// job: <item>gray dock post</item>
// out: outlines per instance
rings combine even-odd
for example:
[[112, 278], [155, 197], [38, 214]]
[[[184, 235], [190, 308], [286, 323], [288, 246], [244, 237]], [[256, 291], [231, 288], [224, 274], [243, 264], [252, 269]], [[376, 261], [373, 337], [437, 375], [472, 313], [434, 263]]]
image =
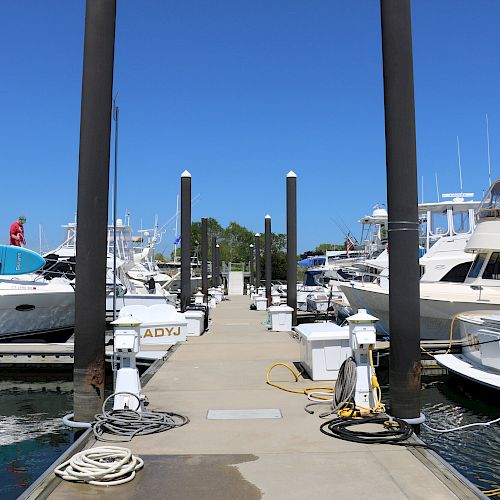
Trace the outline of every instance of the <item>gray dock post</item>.
[[286, 181], [287, 225], [287, 305], [293, 309], [292, 316], [292, 326], [297, 326], [297, 265], [296, 261], [297, 253], [297, 213], [296, 184], [297, 176], [292, 170], [287, 174]]
[[216, 287], [217, 285], [216, 270], [216, 247], [217, 241], [215, 235], [212, 239], [212, 268], [211, 272], [212, 276], [212, 287]]
[[250, 285], [254, 285], [254, 245], [252, 244], [249, 245], [250, 251], [250, 259], [249, 263], [250, 271], [250, 276], [249, 281]]
[[390, 279], [389, 286], [390, 366], [391, 414], [397, 417], [410, 419], [419, 418], [421, 407], [420, 321], [418, 211], [415, 116], [410, 0], [381, 0], [381, 12], [385, 121], [387, 181]]
[[208, 220], [205, 216], [201, 221], [202, 245], [201, 251], [202, 257], [202, 292], [204, 296], [204, 301], [208, 304]]
[[216, 260], [217, 280], [217, 286], [222, 285], [223, 285], [223, 283], [221, 279], [221, 269], [220, 250], [220, 245], [216, 244], [215, 248], [216, 252], [215, 251]]
[[261, 286], [261, 282], [260, 251], [260, 233], [256, 233], [255, 236], [255, 267], [256, 269], [255, 274], [255, 278], [256, 282], [255, 285], [257, 289]]
[[271, 292], [272, 270], [271, 245], [271, 216], [266, 214], [265, 219], [265, 278], [266, 296], [268, 300], [268, 307], [271, 303]]
[[191, 291], [191, 175], [186, 169], [181, 175], [181, 312], [185, 312], [190, 302]]
[[78, 188], [77, 224], [78, 228], [75, 307], [74, 384], [74, 421], [91, 422], [100, 411], [104, 400], [105, 366], [106, 268], [110, 143], [114, 55], [116, 0], [86, 1], [81, 113]]

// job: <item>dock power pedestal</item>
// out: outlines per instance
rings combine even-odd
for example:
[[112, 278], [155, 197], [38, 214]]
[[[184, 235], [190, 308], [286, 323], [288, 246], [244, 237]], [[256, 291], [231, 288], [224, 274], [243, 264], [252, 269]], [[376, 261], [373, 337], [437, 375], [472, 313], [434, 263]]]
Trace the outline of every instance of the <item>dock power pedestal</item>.
[[139, 374], [136, 364], [136, 357], [140, 350], [140, 328], [142, 321], [130, 315], [120, 317], [111, 323], [114, 328], [114, 348], [118, 357], [119, 369], [117, 370], [116, 381], [114, 391], [116, 395], [114, 401], [113, 410], [126, 409], [142, 412], [144, 397], [141, 386]]

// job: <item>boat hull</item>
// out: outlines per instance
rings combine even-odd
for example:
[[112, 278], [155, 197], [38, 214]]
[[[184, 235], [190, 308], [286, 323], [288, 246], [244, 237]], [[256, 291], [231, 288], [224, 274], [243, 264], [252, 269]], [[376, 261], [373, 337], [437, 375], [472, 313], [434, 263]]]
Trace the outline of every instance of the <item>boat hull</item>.
[[29, 293], [1, 293], [0, 298], [0, 341], [30, 341], [39, 340], [49, 342], [64, 342], [72, 335], [74, 326], [74, 292], [70, 286], [68, 291], [50, 291], [44, 290], [37, 293], [33, 291]]
[[[499, 305], [495, 303], [457, 300], [458, 301], [442, 300], [420, 296], [420, 314], [421, 318], [420, 331], [421, 340], [449, 340], [451, 323], [453, 317], [465, 311], [494, 311], [499, 309]], [[356, 285], [357, 286], [340, 285], [351, 307], [355, 310], [362, 308], [366, 309], [371, 314], [380, 319], [377, 327], [379, 332], [385, 334], [390, 333], [389, 326], [389, 292], [381, 287]], [[458, 324], [454, 324], [453, 339], [459, 339]]]

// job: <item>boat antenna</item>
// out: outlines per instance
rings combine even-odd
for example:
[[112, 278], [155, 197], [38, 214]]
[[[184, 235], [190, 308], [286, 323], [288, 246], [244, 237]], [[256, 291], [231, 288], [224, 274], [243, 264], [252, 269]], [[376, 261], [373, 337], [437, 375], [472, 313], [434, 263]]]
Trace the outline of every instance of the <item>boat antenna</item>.
[[460, 147], [459, 138], [457, 135], [457, 147], [458, 163], [459, 171], [460, 189], [460, 193], [464, 192], [463, 191], [462, 182], [462, 171], [461, 164]]
[[[114, 146], [114, 161], [113, 184], [113, 226], [113, 305], [113, 322], [116, 318], [116, 302], [117, 288], [116, 284], [117, 260], [117, 242], [116, 238], [117, 208], [117, 181], [118, 159], [118, 125], [119, 109], [117, 105], [117, 101], [118, 91], [113, 98], [112, 111], [112, 117], [115, 123]], [[116, 353], [113, 341], [112, 359], [113, 387], [116, 387]]]
[[[117, 105], [117, 101], [118, 91], [113, 98], [113, 119], [115, 123], [114, 159], [113, 188], [113, 322], [116, 318], [116, 280], [117, 258], [117, 243], [116, 238], [117, 192], [118, 143], [118, 125], [119, 109]], [[114, 360], [114, 352], [113, 354], [113, 362]]]
[[486, 113], [486, 127], [487, 143], [487, 147], [488, 167], [488, 176], [489, 186], [491, 186], [491, 167], [490, 150], [489, 129], [489, 125], [488, 116]]
[[440, 200], [440, 195], [439, 191], [438, 178], [437, 173], [435, 173], [435, 179], [436, 187], [437, 199], [438, 203]]

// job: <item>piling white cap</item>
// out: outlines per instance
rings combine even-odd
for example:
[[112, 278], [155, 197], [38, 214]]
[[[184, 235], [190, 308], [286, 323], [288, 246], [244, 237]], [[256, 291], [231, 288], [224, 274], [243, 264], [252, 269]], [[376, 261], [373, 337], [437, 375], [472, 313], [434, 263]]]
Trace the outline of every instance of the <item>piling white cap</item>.
[[291, 170], [287, 175], [286, 177], [289, 178], [293, 177], [297, 177], [297, 175]]
[[188, 177], [192, 177], [189, 171], [185, 170], [181, 175], [181, 178]]
[[216, 248], [219, 248], [221, 246], [218, 244], [216, 244]]
[[255, 233], [255, 236], [260, 237], [260, 233]]
[[268, 213], [265, 217], [265, 219], [271, 219], [271, 217]]
[[252, 248], [255, 246], [252, 244], [248, 245]]

